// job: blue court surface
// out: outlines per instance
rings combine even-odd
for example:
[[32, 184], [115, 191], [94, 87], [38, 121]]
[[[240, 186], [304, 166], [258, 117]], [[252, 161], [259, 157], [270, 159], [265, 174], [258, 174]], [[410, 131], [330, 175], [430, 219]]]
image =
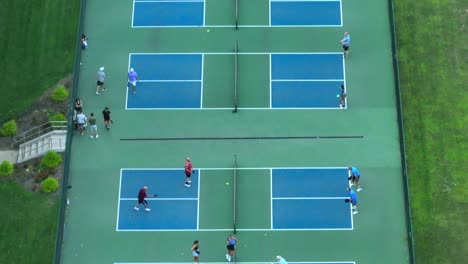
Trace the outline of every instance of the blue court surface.
[[342, 53], [327, 53], [323, 54], [271, 54], [271, 108], [339, 108], [339, 102], [336, 97], [340, 92], [340, 85], [345, 85], [344, 60]]
[[[252, 53], [241, 53], [240, 56], [259, 55], [269, 56], [270, 64], [270, 94], [265, 93], [265, 97], [269, 97], [270, 107], [258, 108], [245, 107], [245, 109], [338, 109], [340, 103], [337, 95], [341, 92], [340, 85], [345, 85], [345, 65], [342, 53]], [[129, 68], [134, 68], [137, 72], [140, 79], [137, 85], [137, 94], [132, 94], [131, 89], [127, 89], [126, 104], [126, 109], [135, 110], [154, 110], [203, 109], [203, 74], [205, 56], [229, 55], [234, 53], [172, 53], [168, 54], [160, 53], [149, 53], [147, 54], [129, 54]], [[221, 108], [209, 108], [210, 110], [221, 109], [231, 109], [231, 104]]]
[[311, 1], [303, 0], [298, 1], [296, 0], [270, 0], [270, 25], [275, 26], [342, 26], [342, 21], [341, 0], [309, 0]]
[[[184, 169], [174, 170], [149, 170], [122, 169], [119, 196], [119, 201], [117, 231], [134, 230], [193, 230], [198, 228], [199, 175], [199, 171], [196, 171], [192, 177], [191, 188], [185, 188], [183, 184], [185, 178]], [[144, 186], [148, 186], [148, 194], [157, 194], [158, 198], [147, 198], [148, 205], [153, 210], [149, 212], [144, 211], [141, 205], [139, 212], [133, 209], [137, 201], [138, 191]]]
[[175, 27], [198, 26], [203, 26], [205, 17], [205, 0], [134, 0], [132, 20], [132, 27]]
[[139, 76], [139, 81], [137, 85], [137, 94], [132, 94], [131, 89], [127, 89], [127, 96], [126, 109], [198, 109], [202, 107], [203, 63], [203, 54], [131, 54], [129, 60], [129, 66], [135, 69]]
[[[271, 196], [267, 193], [259, 193], [258, 195], [268, 195], [271, 199], [271, 226], [267, 229], [254, 229], [247, 227], [238, 228], [238, 230], [252, 231], [283, 230], [349, 230], [353, 229], [351, 206], [343, 201], [348, 197], [346, 190], [348, 183], [348, 168], [256, 168], [248, 170], [270, 170]], [[200, 198], [200, 180], [203, 170], [227, 170], [212, 168], [210, 169], [197, 169], [192, 179], [192, 188], [186, 188], [183, 184], [185, 177], [183, 169], [122, 169], [118, 203], [117, 231], [168, 231], [183, 230], [228, 231], [232, 229], [229, 225], [224, 229], [198, 229], [199, 223]], [[147, 198], [151, 212], [144, 212], [142, 205], [138, 212], [133, 209], [137, 201], [138, 190], [144, 186], [149, 186], [148, 194], [158, 194], [158, 198]], [[238, 210], [242, 210], [243, 204], [238, 204]]]
[[348, 186], [348, 170], [345, 168], [320, 168], [314, 169], [310, 168], [300, 169], [272, 169], [272, 229], [352, 229], [352, 217], [350, 207], [351, 206], [343, 201], [348, 195], [346, 189]]

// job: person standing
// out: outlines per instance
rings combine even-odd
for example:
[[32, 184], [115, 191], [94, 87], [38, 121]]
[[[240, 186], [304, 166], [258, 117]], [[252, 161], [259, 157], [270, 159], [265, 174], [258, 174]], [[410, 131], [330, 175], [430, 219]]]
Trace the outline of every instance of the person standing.
[[358, 198], [356, 194], [352, 188], [348, 187], [347, 186], [347, 190], [349, 194], [349, 201], [352, 205], [352, 212], [353, 214], [357, 214], [358, 213], [357, 206]]
[[345, 32], [344, 35], [343, 39], [340, 41], [342, 45], [344, 52], [344, 57], [347, 58], [349, 54], [350, 42], [350, 37], [348, 32]]
[[276, 258], [278, 262], [278, 264], [288, 264], [288, 263], [283, 257], [279, 256], [276, 257]]
[[74, 109], [78, 114], [78, 112], [82, 112], [82, 109], [83, 105], [81, 100], [79, 99], [81, 98], [76, 98], [75, 103]]
[[191, 161], [189, 157], [187, 157], [185, 163], [185, 173], [186, 177], [185, 184], [186, 187], [190, 187], [191, 180], [191, 176], [193, 171], [193, 169]]
[[87, 121], [86, 116], [80, 110], [77, 115], [77, 125], [78, 133], [81, 135], [83, 135], [85, 127], [85, 125]]
[[112, 119], [111, 117], [111, 113], [108, 107], [105, 107], [105, 108], [102, 112], [103, 117], [105, 126], [106, 126], [107, 130], [111, 129], [110, 128], [110, 123]]
[[106, 90], [104, 86], [105, 78], [106, 80], [106, 75], [104, 71], [105, 68], [104, 67], [100, 67], [98, 72], [97, 73], [97, 81], [96, 94], [99, 95], [101, 90], [104, 91]]
[[90, 126], [90, 137], [91, 139], [96, 138], [96, 139], [98, 138], [97, 127], [96, 123], [97, 121], [94, 115], [94, 113], [91, 113], [88, 121]]
[[235, 254], [235, 249], [237, 242], [237, 238], [233, 235], [231, 233], [227, 239], [227, 244], [226, 249], [227, 247], [228, 252], [226, 255], [226, 259], [230, 262], [234, 256]]
[[137, 73], [132, 67], [128, 73], [128, 83], [131, 85], [132, 89], [132, 93], [135, 94], [136, 94], [136, 84], [139, 79]]
[[198, 264], [199, 262], [199, 257], [200, 253], [199, 248], [199, 240], [195, 240], [192, 246], [191, 251], [192, 249], [192, 254], [194, 258], [194, 264]]
[[81, 37], [81, 41], [82, 45], [81, 46], [83, 50], [87, 49], [88, 48], [88, 44], [86, 35], [84, 34], [83, 33]]
[[148, 207], [148, 203], [146, 200], [147, 197], [151, 197], [152, 196], [148, 196], [147, 192], [148, 188], [149, 187], [145, 186], [139, 190], [138, 196], [138, 200], [134, 208], [135, 211], [138, 211], [139, 209], [140, 204], [144, 204], [143, 205], [145, 209], [144, 210], [148, 212], [152, 210], [149, 208]]
[[361, 175], [357, 168], [353, 166], [349, 166], [348, 169], [348, 170], [350, 173], [351, 186], [356, 185], [358, 186], [357, 192], [358, 190], [358, 192], [362, 190], [362, 186], [360, 184], [360, 177]]
[[340, 88], [340, 92], [339, 96], [340, 102], [340, 108], [342, 109], [346, 107], [345, 102], [346, 96], [347, 96], [346, 94], [344, 85], [341, 85]]

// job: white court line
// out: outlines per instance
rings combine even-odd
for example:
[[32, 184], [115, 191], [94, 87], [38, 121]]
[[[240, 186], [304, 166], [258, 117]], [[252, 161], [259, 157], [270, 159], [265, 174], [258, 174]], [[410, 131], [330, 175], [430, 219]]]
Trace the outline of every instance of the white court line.
[[[347, 169], [347, 167], [241, 167], [236, 169], [241, 170], [271, 170], [280, 169], [285, 170], [289, 169], [293, 170], [302, 169], [309, 169], [313, 170], [315, 169], [319, 170], [326, 169]], [[125, 170], [133, 171], [138, 170], [153, 170], [157, 171], [160, 170], [185, 170], [182, 168], [121, 168], [122, 171]], [[193, 169], [200, 170], [234, 170], [235, 168], [231, 167], [233, 168], [195, 168]]]
[[349, 197], [274, 197], [271, 199], [278, 200], [342, 200], [347, 198]]
[[146, 80], [138, 80], [138, 82], [202, 82], [202, 80], [157, 80], [150, 79]]
[[345, 81], [342, 79], [273, 79], [272, 82], [340, 82]]
[[203, 83], [204, 77], [204, 59], [205, 55], [203, 54], [202, 53], [201, 68], [201, 82], [200, 87], [201, 91], [200, 102], [200, 109], [204, 108], [203, 107], [203, 91], [204, 81]]
[[[123, 232], [232, 232], [232, 228], [227, 229], [120, 229], [116, 231]], [[300, 232], [307, 231], [345, 231], [354, 230], [351, 228], [312, 228], [308, 229], [304, 228], [299, 229], [295, 228], [296, 229], [236, 229], [237, 231], [250, 232], [272, 232], [295, 231], [302, 231]]]
[[203, 25], [204, 27], [206, 23], [205, 19], [206, 21], [206, 2], [205, 0], [201, 0], [203, 1], [203, 6], [204, 4], [203, 9]]
[[119, 186], [118, 200], [117, 209], [117, 216], [116, 227], [116, 231], [118, 231], [119, 230], [118, 225], [119, 227], [119, 222], [120, 206], [120, 196], [121, 190], [122, 174], [122, 169], [120, 169]]
[[[238, 107], [238, 109], [245, 110], [266, 110], [270, 111], [281, 110], [332, 110], [336, 109], [340, 110], [341, 109], [338, 106], [334, 107], [276, 107], [272, 108], [266, 107], [258, 108], [260, 107]], [[188, 110], [186, 111], [199, 110], [203, 110], [201, 111], [210, 110], [215, 110], [219, 111], [224, 110], [231, 110], [232, 112], [232, 107], [218, 108], [212, 108], [208, 107], [204, 108], [192, 108], [186, 107], [188, 108], [129, 108], [125, 110], [129, 110], [141, 111], [148, 110], [162, 110], [160, 111], [168, 110], [181, 111]]]
[[135, 0], [133, 0], [132, 7], [132, 15], [131, 24], [131, 28], [134, 28], [134, 22], [135, 6]]
[[271, 197], [270, 204], [270, 228], [273, 229], [273, 184], [272, 173], [272, 169], [270, 169], [270, 199]]
[[[291, 54], [298, 55], [316, 55], [314, 54], [321, 55], [343, 55], [343, 52], [238, 52], [238, 55], [287, 55]], [[236, 53], [234, 52], [197, 52], [199, 53], [190, 52], [182, 53], [184, 52], [180, 52], [178, 53], [129, 53], [130, 57], [132, 55], [157, 55], [161, 56], [168, 55], [233, 55]]]
[[271, 110], [272, 106], [272, 57], [270, 53], [269, 56], [269, 80], [270, 78], [269, 87], [269, 100], [270, 104], [269, 107]]
[[269, 21], [268, 26], [271, 27], [271, 0], [269, 0]]
[[340, 27], [344, 26], [343, 25], [343, 15], [342, 2], [343, 1], [339, 0], [340, 4], [340, 22], [341, 20]]
[[[353, 261], [330, 261], [310, 262], [294, 262], [288, 261], [288, 263], [293, 264], [325, 264], [330, 263], [335, 264], [355, 264], [355, 262]], [[191, 264], [194, 262], [117, 262], [113, 264]], [[276, 264], [279, 262], [234, 262], [237, 264]], [[226, 262], [199, 262], [199, 264], [226, 264]]]
[[200, 202], [200, 194], [201, 178], [201, 170], [198, 170], [198, 188], [197, 192], [198, 190], [197, 205], [197, 231], [199, 228], [199, 220], [200, 212], [199, 214]]
[[[174, 201], [195, 201], [199, 199], [197, 198], [169, 198], [149, 197], [144, 199], [149, 200], [157, 200]], [[137, 201], [137, 198], [120, 198], [120, 200], [125, 201]]]
[[342, 62], [343, 68], [343, 84], [345, 88], [345, 95], [346, 93], [345, 101], [345, 105], [344, 109], [347, 109], [348, 108], [347, 95], [347, 90], [346, 77], [345, 62], [344, 53], [343, 56]]
[[[270, 27], [277, 28], [312, 28], [321, 27], [319, 28], [328, 27], [343, 27], [340, 25], [270, 25], [240, 25], [237, 27], [242, 28], [266, 28]], [[237, 26], [233, 25], [212, 25], [198, 26], [194, 25], [182, 26], [178, 25], [180, 26], [132, 26], [132, 28], [234, 28]]]

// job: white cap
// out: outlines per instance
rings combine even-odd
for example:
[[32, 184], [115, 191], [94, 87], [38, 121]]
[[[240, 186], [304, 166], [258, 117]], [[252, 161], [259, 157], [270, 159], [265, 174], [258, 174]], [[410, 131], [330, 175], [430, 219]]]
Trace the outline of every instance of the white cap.
[[100, 67], [99, 69], [100, 71], [104, 71], [104, 67]]
[[132, 68], [129, 70], [132, 72], [135, 70]]

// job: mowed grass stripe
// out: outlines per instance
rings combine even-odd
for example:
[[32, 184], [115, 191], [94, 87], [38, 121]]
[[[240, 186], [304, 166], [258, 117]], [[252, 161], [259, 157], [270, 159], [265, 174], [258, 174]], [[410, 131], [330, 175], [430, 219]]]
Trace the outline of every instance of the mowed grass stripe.
[[401, 81], [406, 140], [415, 243], [416, 259], [417, 263], [433, 264], [448, 263], [461, 263], [468, 258], [468, 241], [466, 237], [466, 213], [468, 209], [468, 182], [466, 177], [468, 154], [467, 148], [468, 96], [466, 89], [468, 67], [466, 61], [468, 54], [468, 35], [465, 25], [468, 21], [467, 7], [461, 0], [429, 1], [395, 0]]
[[47, 89], [72, 72], [75, 46], [79, 7], [79, 0], [30, 0], [26, 1], [2, 0], [0, 4], [0, 33], [2, 37], [0, 44], [0, 55], [2, 59], [2, 68], [0, 75], [2, 82], [0, 101], [0, 121], [3, 121], [26, 109]]

